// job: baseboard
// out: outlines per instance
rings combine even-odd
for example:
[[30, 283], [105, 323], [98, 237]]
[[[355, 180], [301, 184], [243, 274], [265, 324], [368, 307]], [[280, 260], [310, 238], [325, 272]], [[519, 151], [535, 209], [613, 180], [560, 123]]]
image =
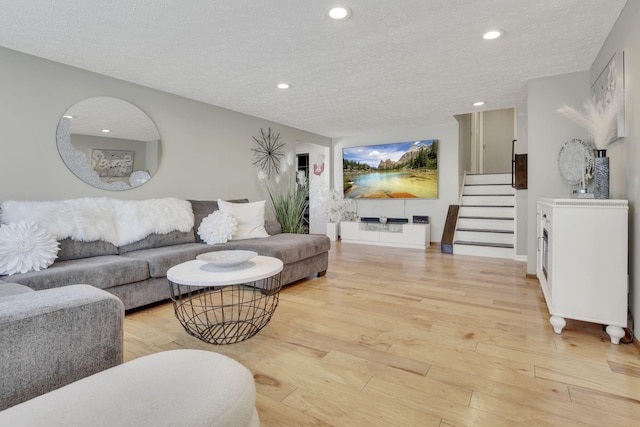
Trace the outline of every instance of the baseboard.
[[527, 255], [515, 255], [513, 259], [516, 261], [527, 262], [528, 258]]

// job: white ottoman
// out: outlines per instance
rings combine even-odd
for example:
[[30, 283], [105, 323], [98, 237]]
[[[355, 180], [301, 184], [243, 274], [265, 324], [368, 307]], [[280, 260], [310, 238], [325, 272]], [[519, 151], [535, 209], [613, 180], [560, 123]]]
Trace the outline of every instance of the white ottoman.
[[249, 370], [231, 358], [216, 353], [199, 350], [171, 350], [143, 357], [90, 376], [0, 412], [0, 425], [17, 427], [24, 426], [72, 427], [77, 426], [190, 426], [259, 427], [259, 420], [255, 405], [255, 382]]

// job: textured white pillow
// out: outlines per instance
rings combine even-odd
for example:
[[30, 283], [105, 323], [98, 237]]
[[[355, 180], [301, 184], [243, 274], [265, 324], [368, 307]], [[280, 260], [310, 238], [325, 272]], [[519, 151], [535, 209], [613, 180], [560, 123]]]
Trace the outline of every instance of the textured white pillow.
[[217, 210], [206, 217], [202, 220], [197, 232], [201, 239], [206, 243], [212, 245], [218, 243], [224, 243], [231, 239], [237, 228], [238, 221], [233, 217], [225, 212]]
[[0, 226], [0, 275], [11, 275], [17, 273], [23, 273], [45, 269], [53, 263], [59, 250], [59, 244], [54, 235], [50, 233], [45, 229], [39, 226], [34, 222], [27, 222], [21, 221], [16, 223], [4, 224]]
[[265, 208], [266, 201], [262, 201], [247, 203], [234, 203], [228, 202], [218, 199], [218, 205], [220, 210], [234, 217], [237, 221], [237, 229], [230, 240], [240, 240], [254, 238], [263, 238], [269, 236], [264, 226]]

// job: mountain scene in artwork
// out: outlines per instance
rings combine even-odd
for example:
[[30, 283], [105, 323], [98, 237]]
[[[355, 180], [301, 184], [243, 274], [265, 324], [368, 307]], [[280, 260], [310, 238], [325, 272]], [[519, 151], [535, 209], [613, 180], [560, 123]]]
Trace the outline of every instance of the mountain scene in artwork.
[[438, 180], [437, 161], [438, 141], [433, 139], [396, 143], [343, 148], [343, 185], [345, 197], [353, 198], [438, 198]]

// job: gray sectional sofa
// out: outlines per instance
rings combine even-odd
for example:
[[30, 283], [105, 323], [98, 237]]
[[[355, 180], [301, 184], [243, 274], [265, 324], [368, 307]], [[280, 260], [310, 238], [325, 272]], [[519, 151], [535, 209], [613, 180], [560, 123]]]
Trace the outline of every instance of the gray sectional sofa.
[[124, 308], [120, 300], [109, 293], [87, 285], [72, 285], [37, 292], [25, 286], [0, 280], [0, 379], [0, 411], [24, 401], [43, 394], [93, 374], [123, 363], [123, 330]]
[[[66, 239], [60, 241], [60, 250], [54, 263], [46, 269], [8, 276], [0, 276], [1, 280], [22, 284], [37, 291], [75, 284], [88, 284], [107, 291], [121, 299], [126, 310], [167, 299], [171, 296], [165, 273], [173, 266], [196, 258], [200, 254], [213, 251], [236, 249], [251, 250], [261, 255], [277, 257], [283, 261], [282, 281], [283, 285], [314, 275], [324, 275], [328, 267], [328, 253], [331, 241], [324, 235], [304, 235], [280, 233], [279, 223], [268, 222], [265, 226], [270, 237], [231, 241], [222, 244], [208, 245], [202, 242], [196, 232], [201, 220], [218, 208], [216, 201], [191, 201], [194, 215], [194, 228], [188, 232], [173, 231], [166, 234], [152, 234], [139, 241], [119, 247], [104, 241], [85, 242]], [[247, 200], [234, 200], [234, 202], [242, 202]]]
[[215, 425], [256, 427], [260, 424], [255, 405], [255, 383], [251, 372], [233, 359], [211, 351], [183, 349], [160, 352], [123, 363], [123, 330], [124, 306], [118, 298], [107, 292], [88, 285], [71, 285], [37, 292], [25, 286], [0, 280], [0, 403], [0, 426], [24, 427], [43, 426], [53, 427], [86, 426], [145, 426], [174, 425], [205, 426]]

